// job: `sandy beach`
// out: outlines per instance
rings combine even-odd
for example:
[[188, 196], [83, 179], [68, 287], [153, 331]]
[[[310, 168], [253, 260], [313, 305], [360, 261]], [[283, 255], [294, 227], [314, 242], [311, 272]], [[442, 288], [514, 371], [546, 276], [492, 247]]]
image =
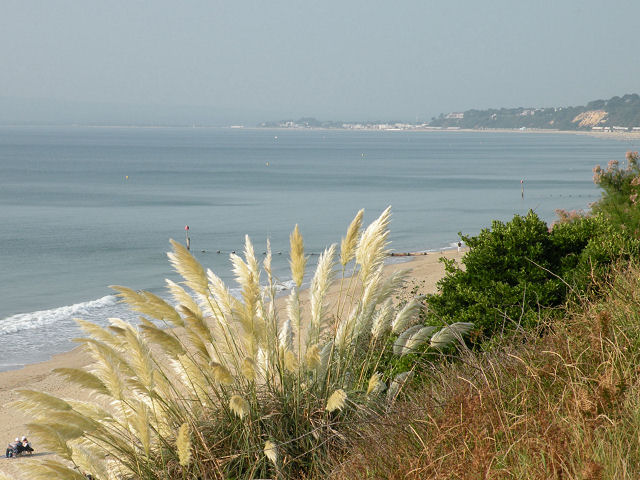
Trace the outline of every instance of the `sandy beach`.
[[[31, 420], [20, 412], [7, 407], [8, 403], [18, 398], [15, 389], [33, 389], [46, 392], [64, 398], [87, 400], [87, 394], [81, 389], [67, 382], [62, 378], [52, 373], [53, 369], [63, 367], [83, 367], [90, 364], [90, 359], [79, 348], [69, 352], [54, 356], [50, 361], [29, 365], [19, 370], [0, 372], [0, 440], [3, 444], [2, 453], [8, 443], [18, 436], [30, 436], [26, 424]], [[421, 293], [435, 292], [437, 281], [443, 276], [444, 267], [439, 261], [440, 257], [460, 259], [464, 252], [450, 250], [418, 256], [407, 257], [410, 261], [391, 264], [384, 267], [386, 276], [396, 271], [406, 269], [410, 270], [407, 283], [408, 288], [418, 285]], [[24, 457], [16, 459], [6, 459], [3, 454], [0, 460], [0, 472], [16, 480], [27, 479], [17, 472], [21, 463], [34, 461], [38, 458], [48, 458], [54, 455], [38, 449], [37, 439], [32, 439], [37, 454], [33, 457]], [[339, 282], [334, 282], [329, 293], [329, 301], [336, 298], [340, 290]], [[308, 294], [305, 290], [301, 295], [303, 309], [307, 308]], [[280, 309], [284, 307], [285, 297], [278, 299]]]

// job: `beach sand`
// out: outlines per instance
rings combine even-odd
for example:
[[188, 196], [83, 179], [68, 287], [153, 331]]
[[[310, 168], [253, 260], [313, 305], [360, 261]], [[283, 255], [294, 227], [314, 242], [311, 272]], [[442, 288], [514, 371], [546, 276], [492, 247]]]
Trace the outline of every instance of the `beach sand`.
[[[42, 451], [38, 448], [37, 439], [31, 439], [37, 454], [14, 459], [5, 459], [4, 454], [7, 444], [17, 436], [30, 435], [26, 424], [31, 420], [20, 412], [6, 406], [10, 402], [18, 398], [15, 389], [32, 389], [42, 391], [63, 398], [87, 400], [88, 396], [86, 392], [53, 373], [52, 369], [64, 367], [83, 367], [90, 364], [90, 359], [79, 348], [70, 352], [54, 356], [50, 361], [29, 365], [19, 370], [0, 372], [0, 442], [2, 446], [0, 462], [0, 472], [8, 475], [10, 479], [27, 480], [27, 476], [21, 476], [18, 472], [21, 463], [35, 461], [39, 458], [54, 458], [53, 454]], [[409, 261], [385, 265], [385, 276], [402, 269], [410, 269], [407, 284], [408, 289], [417, 284], [420, 293], [432, 293], [436, 291], [436, 282], [444, 275], [444, 265], [438, 261], [440, 257], [460, 259], [464, 253], [453, 250], [430, 253], [424, 256], [406, 257]], [[334, 282], [329, 291], [329, 304], [336, 298], [340, 290], [339, 282]], [[308, 292], [304, 291], [300, 296], [303, 309], [308, 308]], [[278, 299], [279, 309], [285, 308], [286, 297]]]

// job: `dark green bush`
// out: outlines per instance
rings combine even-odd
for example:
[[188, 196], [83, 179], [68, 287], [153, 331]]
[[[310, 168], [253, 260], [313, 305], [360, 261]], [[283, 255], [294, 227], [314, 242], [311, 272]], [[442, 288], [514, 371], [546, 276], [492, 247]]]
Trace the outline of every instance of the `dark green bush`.
[[461, 236], [470, 248], [460, 265], [445, 259], [446, 275], [439, 283], [439, 293], [428, 296], [429, 309], [427, 322], [436, 324], [460, 321], [474, 322], [485, 336], [520, 326], [527, 328], [537, 324], [542, 310], [562, 306], [570, 292], [580, 294], [587, 291], [616, 258], [638, 254], [637, 242], [632, 241], [618, 230], [602, 216], [574, 216], [554, 225], [552, 230], [531, 210], [526, 216], [516, 215], [510, 222], [493, 221], [491, 229], [484, 229], [475, 237]]

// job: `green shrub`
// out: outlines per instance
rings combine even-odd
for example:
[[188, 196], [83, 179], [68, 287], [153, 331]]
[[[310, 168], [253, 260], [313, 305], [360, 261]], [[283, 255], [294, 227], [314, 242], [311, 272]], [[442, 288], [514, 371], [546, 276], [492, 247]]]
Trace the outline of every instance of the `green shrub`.
[[461, 266], [445, 259], [446, 275], [439, 283], [439, 293], [428, 296], [428, 324], [450, 323], [458, 321], [475, 323], [485, 336], [518, 326], [527, 328], [537, 324], [542, 310], [560, 306], [565, 302], [569, 293], [581, 294], [589, 290], [617, 258], [638, 254], [638, 244], [621, 233], [601, 215], [593, 216], [570, 215], [551, 229], [531, 210], [525, 217], [517, 215], [507, 223], [493, 221], [491, 229], [485, 229], [475, 237], [462, 237], [471, 249], [463, 258]]
[[547, 225], [531, 210], [526, 216], [516, 215], [510, 222], [493, 221], [491, 229], [484, 229], [475, 237], [462, 237], [471, 250], [463, 257], [464, 268], [451, 261], [445, 261], [446, 275], [438, 284], [439, 292], [428, 297], [429, 312], [428, 321], [435, 324], [462, 321], [473, 321], [486, 336], [506, 328], [512, 328], [516, 325], [529, 326], [537, 322], [539, 307], [559, 305], [563, 301], [565, 288], [562, 282], [549, 272], [556, 270], [558, 258]]
[[627, 165], [624, 169], [620, 167], [619, 162], [614, 160], [610, 161], [606, 169], [604, 169], [598, 165], [594, 168], [594, 182], [603, 189], [602, 198], [592, 206], [594, 212], [603, 214], [611, 224], [619, 230], [634, 238], [640, 237], [640, 208], [638, 204], [640, 192], [640, 158], [637, 152], [626, 152]]

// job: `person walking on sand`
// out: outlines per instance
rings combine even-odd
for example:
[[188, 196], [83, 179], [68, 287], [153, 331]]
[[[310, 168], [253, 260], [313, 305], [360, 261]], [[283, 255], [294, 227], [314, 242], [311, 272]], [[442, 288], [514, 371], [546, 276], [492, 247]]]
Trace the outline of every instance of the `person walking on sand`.
[[461, 251], [462, 243], [461, 241], [458, 241], [457, 246], [457, 251], [459, 252]]

